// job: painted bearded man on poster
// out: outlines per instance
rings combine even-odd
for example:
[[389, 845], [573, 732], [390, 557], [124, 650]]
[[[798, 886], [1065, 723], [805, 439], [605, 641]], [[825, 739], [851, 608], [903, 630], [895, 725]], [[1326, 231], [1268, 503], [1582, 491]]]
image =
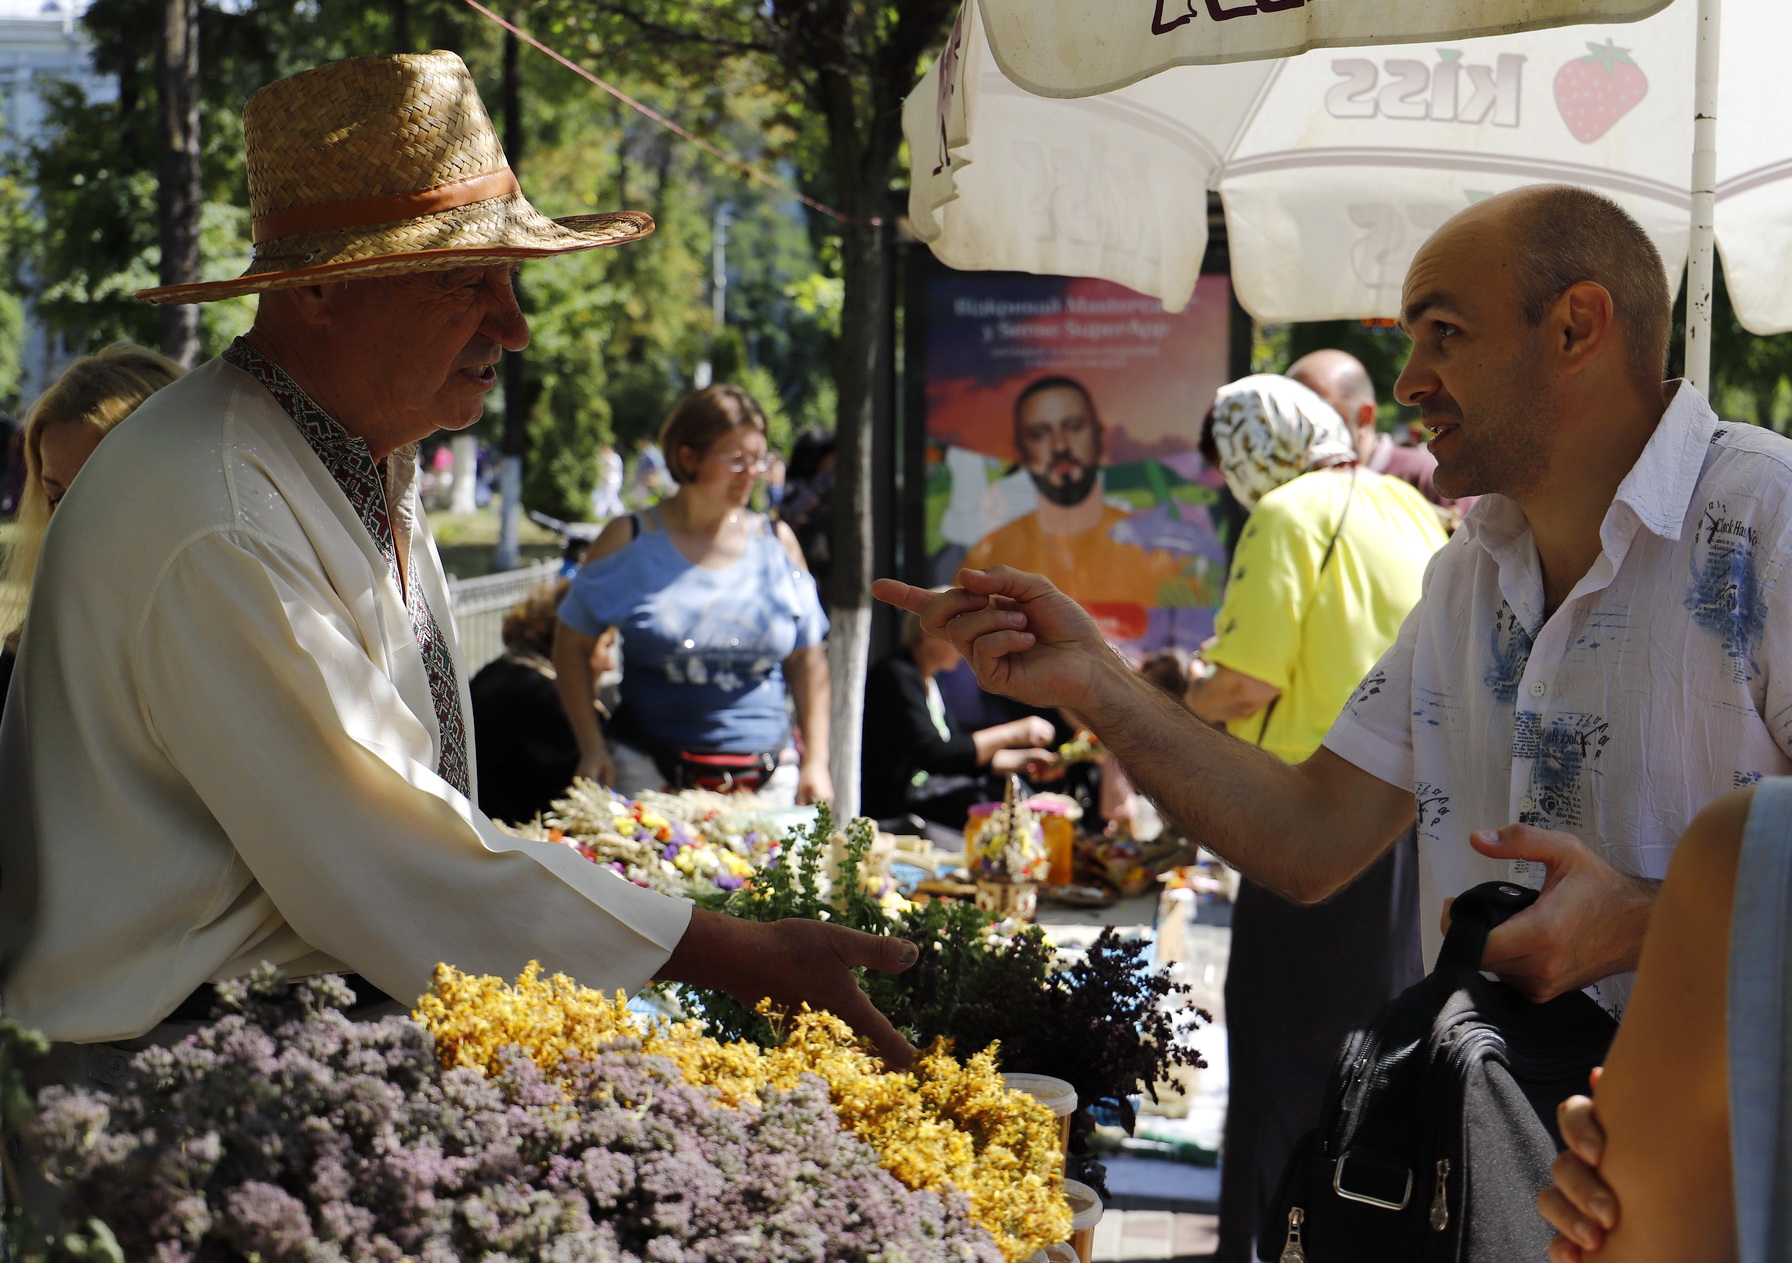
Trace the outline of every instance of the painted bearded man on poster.
[[979, 569], [999, 563], [1043, 575], [1089, 610], [1110, 640], [1135, 640], [1144, 633], [1147, 609], [1160, 605], [1160, 585], [1180, 579], [1180, 565], [1173, 553], [1147, 549], [1117, 537], [1114, 528], [1130, 516], [1127, 511], [1104, 500], [1102, 468], [1106, 431], [1089, 390], [1072, 376], [1052, 375], [1033, 380], [1017, 395], [1013, 414], [1016, 455], [1038, 493], [1038, 508], [985, 535], [967, 554], [964, 565]]

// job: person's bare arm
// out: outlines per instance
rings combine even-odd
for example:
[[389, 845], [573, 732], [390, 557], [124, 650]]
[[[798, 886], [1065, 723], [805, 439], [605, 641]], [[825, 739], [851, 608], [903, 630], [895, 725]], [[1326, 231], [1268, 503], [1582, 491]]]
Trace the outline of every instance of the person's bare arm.
[[[785, 674], [804, 739], [804, 756], [800, 771], [796, 801], [801, 805], [833, 800], [833, 790], [829, 761], [829, 720], [831, 701], [831, 682], [827, 666], [825, 644], [795, 651], [784, 663]], [[799, 542], [790, 527], [780, 519], [771, 522], [775, 537], [795, 567], [807, 573], [808, 567]]]
[[793, 1009], [803, 1004], [834, 1013], [870, 1042], [893, 1068], [906, 1069], [912, 1064], [916, 1051], [872, 1004], [850, 970], [861, 966], [889, 973], [902, 972], [918, 959], [918, 948], [906, 940], [871, 935], [819, 921], [789, 919], [768, 923], [750, 922], [701, 909], [693, 909], [688, 929], [656, 976], [657, 981], [673, 981], [723, 991], [749, 1007], [768, 997], [777, 1008]]
[[1655, 907], [1631, 1000], [1591, 1103], [1577, 1097], [1564, 1105], [1561, 1118], [1570, 1148], [1555, 1162], [1554, 1185], [1539, 1197], [1540, 1210], [1563, 1235], [1551, 1246], [1551, 1263], [1729, 1263], [1736, 1251], [1729, 1127], [1726, 1006], [1730, 925], [1740, 849], [1753, 792], [1745, 790], [1722, 797], [1702, 812], [1685, 833]]
[[1414, 816], [1411, 790], [1384, 783], [1324, 749], [1300, 765], [1291, 765], [1199, 722], [1185, 707], [1140, 676], [1108, 646], [1085, 611], [1041, 577], [994, 565], [987, 571], [960, 571], [960, 587], [941, 595], [890, 580], [878, 580], [873, 592], [881, 599], [919, 613], [928, 632], [950, 639], [970, 664], [984, 688], [1039, 706], [1065, 706], [1082, 716], [1132, 778], [1189, 837], [1198, 839], [1260, 884], [1301, 903], [1321, 901], [1351, 881], [1385, 851]]
[[[595, 692], [590, 660], [597, 642], [557, 618], [551, 656], [555, 668], [557, 688], [581, 755], [576, 774], [606, 785], [614, 780], [614, 764], [592, 702]], [[586, 550], [584, 565], [617, 552], [633, 540], [636, 529], [627, 515], [611, 520]]]
[[1024, 716], [1017, 719], [972, 732], [972, 740], [979, 766], [991, 765], [996, 755], [1002, 751], [1012, 749], [1042, 750], [1050, 744], [1055, 730], [1050, 722], [1039, 716]]
[[831, 688], [825, 646], [819, 644], [794, 651], [784, 662], [784, 670], [803, 737], [803, 757], [796, 800], [801, 805], [833, 800], [828, 754], [830, 699]]
[[617, 552], [635, 538], [635, 525], [628, 514], [611, 520], [588, 546], [580, 564], [587, 564]]
[[614, 763], [603, 736], [592, 699], [594, 691], [590, 662], [597, 639], [587, 636], [557, 618], [551, 656], [555, 669], [557, 690], [580, 752], [576, 774], [606, 785], [614, 780]]
[[1260, 712], [1279, 696], [1280, 689], [1249, 675], [1222, 665], [1214, 667], [1211, 674], [1191, 682], [1185, 698], [1186, 703], [1196, 716], [1210, 724], [1239, 720]]

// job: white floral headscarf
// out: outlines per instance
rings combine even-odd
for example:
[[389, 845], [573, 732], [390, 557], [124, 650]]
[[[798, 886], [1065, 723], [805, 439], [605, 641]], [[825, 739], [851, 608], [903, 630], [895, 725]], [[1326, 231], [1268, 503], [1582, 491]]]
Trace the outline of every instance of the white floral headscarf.
[[1226, 385], [1215, 394], [1211, 433], [1219, 455], [1221, 471], [1234, 496], [1246, 509], [1253, 509], [1262, 496], [1302, 474], [1356, 459], [1356, 450], [1341, 415], [1309, 388], [1280, 374], [1256, 374]]

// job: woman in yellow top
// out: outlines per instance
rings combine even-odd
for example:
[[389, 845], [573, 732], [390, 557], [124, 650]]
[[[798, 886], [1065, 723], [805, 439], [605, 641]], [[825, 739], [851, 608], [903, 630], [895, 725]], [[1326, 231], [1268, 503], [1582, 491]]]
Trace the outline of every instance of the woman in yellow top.
[[[1283, 376], [1256, 374], [1219, 390], [1210, 422], [1210, 453], [1250, 518], [1241, 534], [1213, 638], [1203, 653], [1209, 672], [1190, 686], [1187, 704], [1201, 716], [1293, 763], [1312, 755], [1351, 693], [1388, 647], [1420, 594], [1425, 566], [1446, 539], [1429, 504], [1409, 484], [1362, 469], [1343, 419], [1311, 390]], [[1324, 1085], [1345, 1034], [1420, 976], [1414, 843], [1410, 835], [1347, 890], [1318, 908], [1296, 907], [1246, 880], [1234, 909], [1231, 959], [1225, 992], [1231, 1084], [1222, 1186], [1220, 1259], [1253, 1259], [1253, 1231], [1296, 1140], [1317, 1122]]]

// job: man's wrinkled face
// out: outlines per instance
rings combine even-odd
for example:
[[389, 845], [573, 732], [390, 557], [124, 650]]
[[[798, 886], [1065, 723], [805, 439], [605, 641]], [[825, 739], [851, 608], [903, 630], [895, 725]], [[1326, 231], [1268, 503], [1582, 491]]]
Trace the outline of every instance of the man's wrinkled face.
[[1393, 391], [1401, 403], [1420, 408], [1433, 435], [1428, 446], [1438, 462], [1434, 480], [1438, 493], [1454, 498], [1496, 492], [1521, 497], [1538, 485], [1549, 468], [1555, 429], [1544, 372], [1544, 330], [1527, 324], [1522, 311], [1515, 263], [1499, 216], [1470, 212], [1442, 227], [1414, 258], [1404, 287], [1402, 325], [1412, 340], [1412, 351]]
[[1016, 429], [1020, 458], [1042, 498], [1066, 507], [1079, 504], [1089, 496], [1099, 475], [1102, 452], [1102, 430], [1091, 405], [1081, 391], [1070, 387], [1054, 387], [1040, 391], [1027, 398], [1017, 414]]
[[497, 383], [496, 367], [504, 350], [518, 351], [527, 345], [530, 334], [514, 293], [514, 265], [463, 268], [345, 282], [332, 294], [328, 309], [329, 341], [338, 362], [328, 367], [334, 381], [350, 402], [341, 410], [363, 416], [363, 409], [391, 423], [403, 421], [405, 431], [418, 439], [437, 430], [461, 430], [481, 417], [486, 396]]

